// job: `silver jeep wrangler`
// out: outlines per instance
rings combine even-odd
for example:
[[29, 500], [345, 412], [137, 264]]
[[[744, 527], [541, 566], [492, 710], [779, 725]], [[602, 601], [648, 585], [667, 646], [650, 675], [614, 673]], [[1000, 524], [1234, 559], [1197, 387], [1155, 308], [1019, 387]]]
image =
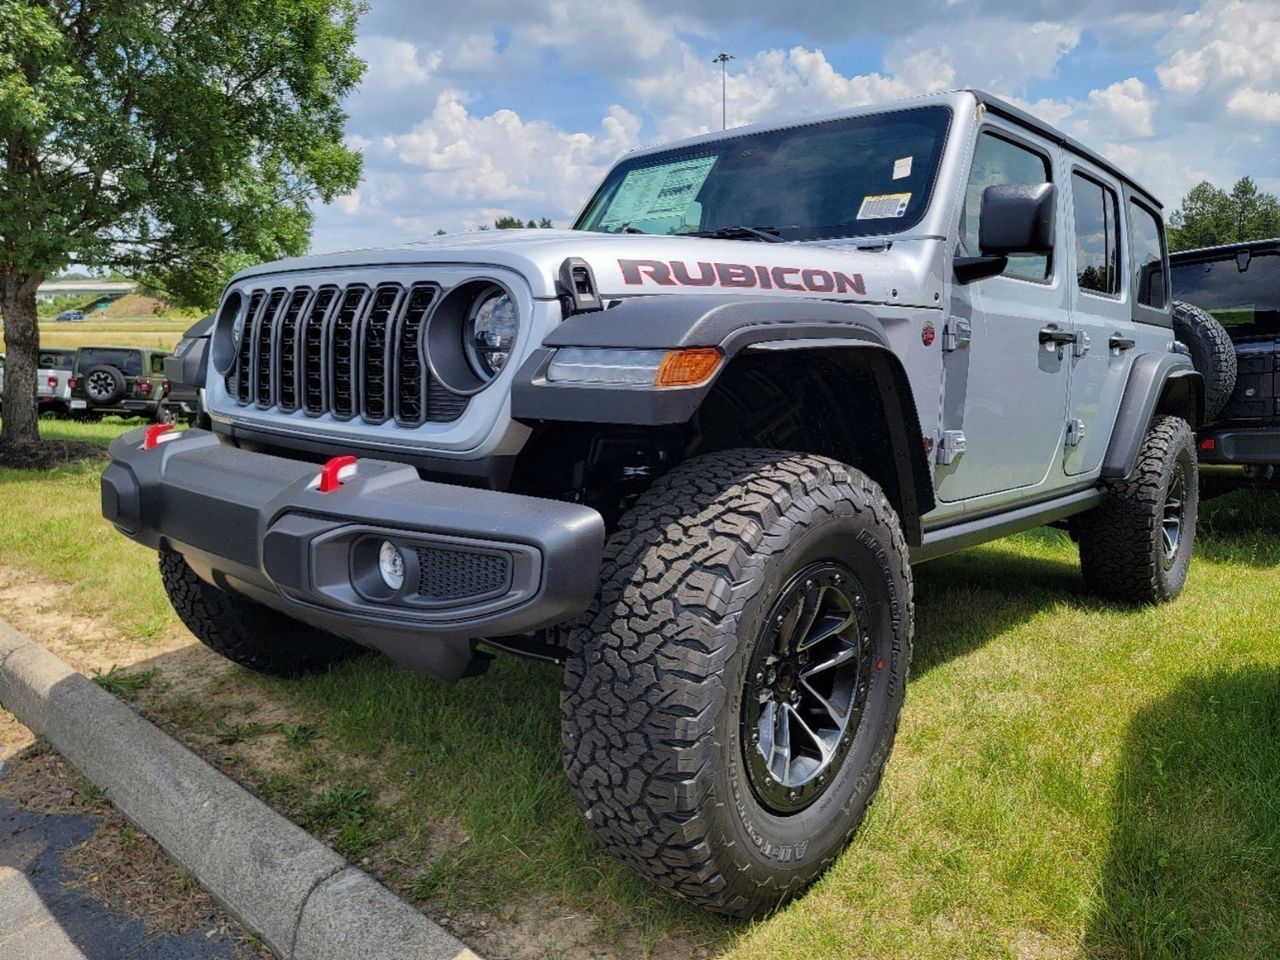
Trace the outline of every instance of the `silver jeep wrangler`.
[[146, 428], [116, 439], [102, 485], [104, 515], [125, 535], [158, 550], [164, 583], [182, 620], [208, 646], [257, 671], [286, 674], [323, 666], [365, 645], [446, 682], [481, 670], [495, 649], [563, 662], [563, 754], [568, 777], [585, 817], [614, 853], [667, 890], [729, 915], [758, 916], [809, 885], [850, 841], [878, 787], [902, 709], [913, 641], [913, 563], [1039, 525], [1064, 524], [1079, 543], [1084, 580], [1119, 602], [1152, 603], [1176, 598], [1188, 573], [1197, 516], [1196, 429], [1203, 413], [1202, 380], [1171, 331], [1168, 264], [1159, 202], [1111, 163], [1017, 108], [980, 92], [962, 91], [801, 121], [742, 128], [627, 155], [611, 170], [570, 231], [491, 232], [262, 265], [233, 277], [215, 317], [202, 376], [213, 430]]

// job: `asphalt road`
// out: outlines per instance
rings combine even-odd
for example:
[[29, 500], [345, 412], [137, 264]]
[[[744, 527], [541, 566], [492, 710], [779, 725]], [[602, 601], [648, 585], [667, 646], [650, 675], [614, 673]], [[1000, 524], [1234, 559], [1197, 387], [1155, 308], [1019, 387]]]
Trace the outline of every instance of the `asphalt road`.
[[[43, 815], [22, 809], [0, 798], [0, 956], [8, 960], [231, 960], [237, 956], [235, 942], [224, 934], [207, 937], [200, 929], [181, 936], [160, 934], [148, 938], [142, 920], [111, 910], [90, 896], [65, 885], [69, 875], [60, 861], [72, 847], [90, 838], [97, 826], [93, 817], [75, 815]], [[0, 763], [0, 779], [7, 769]]]

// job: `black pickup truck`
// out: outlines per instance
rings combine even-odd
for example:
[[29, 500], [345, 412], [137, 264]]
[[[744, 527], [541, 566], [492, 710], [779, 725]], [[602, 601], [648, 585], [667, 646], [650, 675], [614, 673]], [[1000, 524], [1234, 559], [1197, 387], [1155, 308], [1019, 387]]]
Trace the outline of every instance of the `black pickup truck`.
[[1280, 465], [1280, 238], [1179, 252], [1170, 256], [1173, 293], [1183, 311], [1188, 303], [1211, 315], [1224, 327], [1234, 349], [1236, 372], [1234, 389], [1228, 391], [1221, 408], [1199, 431], [1198, 444], [1200, 462], [1243, 465], [1253, 474], [1271, 477]]

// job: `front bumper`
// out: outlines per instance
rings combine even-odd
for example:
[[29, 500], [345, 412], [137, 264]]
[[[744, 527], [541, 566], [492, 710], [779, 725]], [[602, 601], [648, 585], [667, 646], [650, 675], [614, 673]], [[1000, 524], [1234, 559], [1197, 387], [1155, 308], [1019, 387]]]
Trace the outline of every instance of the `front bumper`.
[[[124, 535], [151, 548], [176, 550], [207, 582], [263, 603], [301, 621], [384, 652], [416, 670], [448, 681], [459, 678], [472, 660], [472, 640], [521, 633], [561, 622], [585, 610], [596, 590], [604, 539], [604, 523], [597, 511], [579, 505], [421, 480], [413, 467], [385, 461], [359, 460], [353, 474], [332, 492], [320, 493], [318, 465], [239, 449], [202, 430], [191, 429], [144, 450], [145, 428], [119, 436], [109, 447], [112, 461], [102, 476], [102, 512]], [[385, 539], [394, 542], [405, 559], [405, 584], [398, 592], [388, 589], [377, 572], [377, 548]]]
[[1240, 424], [1210, 427], [1200, 432], [1198, 443], [1200, 461], [1213, 464], [1266, 465], [1280, 465], [1280, 427], [1252, 427]]

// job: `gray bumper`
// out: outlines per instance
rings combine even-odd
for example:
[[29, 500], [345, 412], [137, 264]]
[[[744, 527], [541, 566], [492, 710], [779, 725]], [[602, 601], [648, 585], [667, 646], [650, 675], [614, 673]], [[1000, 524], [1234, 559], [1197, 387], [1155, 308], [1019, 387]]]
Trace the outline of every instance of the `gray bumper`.
[[[605, 528], [598, 512], [579, 505], [421, 480], [414, 468], [385, 461], [359, 460], [354, 474], [330, 493], [316, 488], [321, 466], [226, 446], [206, 430], [188, 430], [150, 450], [143, 449], [145, 428], [120, 436], [109, 446], [112, 461], [102, 476], [102, 514], [127, 536], [149, 547], [175, 550], [208, 582], [254, 599], [295, 618], [383, 652], [417, 670], [448, 681], [459, 678], [471, 660], [471, 640], [526, 632], [569, 619], [588, 607], [597, 585]], [[377, 547], [390, 539], [405, 557], [405, 587], [391, 592], [376, 571]]]

